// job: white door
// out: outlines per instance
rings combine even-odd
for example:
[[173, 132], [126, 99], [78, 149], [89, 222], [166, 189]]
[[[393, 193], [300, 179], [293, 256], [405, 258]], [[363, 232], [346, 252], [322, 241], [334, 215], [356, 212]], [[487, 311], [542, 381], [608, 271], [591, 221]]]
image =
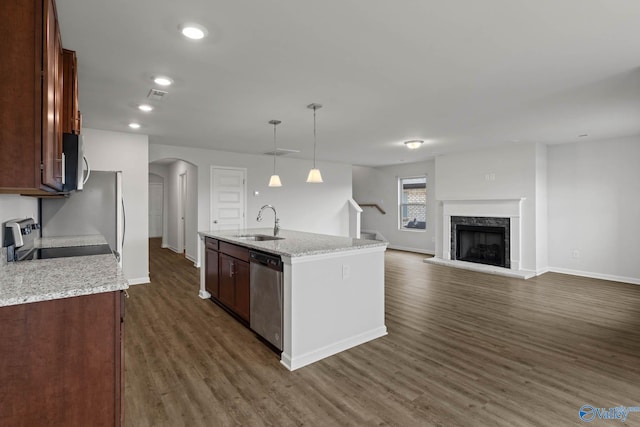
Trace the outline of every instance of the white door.
[[245, 215], [246, 195], [246, 169], [241, 169], [223, 168], [211, 167], [211, 189], [210, 230], [228, 230], [233, 229], [238, 230], [246, 227]]
[[149, 237], [162, 237], [163, 231], [163, 184], [159, 183], [149, 183]]

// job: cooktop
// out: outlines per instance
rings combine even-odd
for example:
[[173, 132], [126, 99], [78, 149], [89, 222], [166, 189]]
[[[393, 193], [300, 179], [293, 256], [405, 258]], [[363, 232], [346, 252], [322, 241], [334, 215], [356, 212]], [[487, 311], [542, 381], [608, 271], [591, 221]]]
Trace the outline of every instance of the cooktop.
[[18, 260], [23, 261], [27, 260], [46, 259], [69, 257], [83, 256], [98, 255], [111, 254], [113, 253], [108, 244], [104, 244], [100, 245], [64, 247], [44, 248], [33, 249], [24, 253], [18, 253]]

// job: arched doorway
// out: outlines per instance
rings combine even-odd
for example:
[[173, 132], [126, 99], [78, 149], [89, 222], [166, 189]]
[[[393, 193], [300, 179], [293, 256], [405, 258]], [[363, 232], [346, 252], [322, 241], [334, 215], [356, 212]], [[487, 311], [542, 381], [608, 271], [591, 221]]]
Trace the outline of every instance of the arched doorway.
[[181, 159], [173, 158], [167, 158], [154, 161], [149, 164], [150, 204], [150, 229], [152, 218], [151, 206], [152, 200], [151, 191], [160, 191], [157, 187], [160, 182], [158, 178], [162, 179], [162, 247], [170, 249], [175, 252], [184, 254], [184, 256], [196, 264], [198, 256], [197, 218], [198, 204], [197, 188], [198, 184], [198, 169], [196, 165]]

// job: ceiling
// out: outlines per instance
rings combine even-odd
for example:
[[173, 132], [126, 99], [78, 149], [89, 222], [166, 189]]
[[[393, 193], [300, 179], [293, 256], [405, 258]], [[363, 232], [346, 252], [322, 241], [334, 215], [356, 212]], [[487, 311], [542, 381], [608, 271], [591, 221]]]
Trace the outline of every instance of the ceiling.
[[[420, 161], [449, 152], [497, 145], [537, 142], [552, 144], [640, 135], [640, 3], [636, 0], [488, 0], [480, 1], [404, 0], [327, 0], [312, 2], [304, 0], [182, 0], [56, 0], [64, 47], [78, 52], [80, 104], [85, 127], [148, 134], [151, 143], [196, 147], [259, 154], [273, 149], [273, 128], [267, 121], [279, 118], [278, 147], [301, 150], [289, 156], [310, 159], [313, 155], [313, 112], [305, 107], [312, 102], [324, 104], [317, 112], [318, 159], [372, 166]], [[155, 85], [150, 77], [164, 73], [175, 80], [168, 93], [150, 114], [136, 109]], [[177, 29], [184, 22], [197, 22], [208, 28], [208, 37], [199, 41], [186, 40]], [[425, 139], [424, 146], [411, 152], [402, 145], [405, 139]], [[127, 126], [137, 120], [143, 127], [135, 132]]]

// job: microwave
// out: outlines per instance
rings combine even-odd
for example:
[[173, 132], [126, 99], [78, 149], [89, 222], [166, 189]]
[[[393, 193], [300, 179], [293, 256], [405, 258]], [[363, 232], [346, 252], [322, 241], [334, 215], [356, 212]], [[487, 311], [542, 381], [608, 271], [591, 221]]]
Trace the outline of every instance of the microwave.
[[90, 170], [88, 162], [84, 154], [83, 136], [70, 133], [63, 133], [63, 170], [62, 174], [63, 178], [63, 192], [77, 191], [81, 191], [89, 176]]

